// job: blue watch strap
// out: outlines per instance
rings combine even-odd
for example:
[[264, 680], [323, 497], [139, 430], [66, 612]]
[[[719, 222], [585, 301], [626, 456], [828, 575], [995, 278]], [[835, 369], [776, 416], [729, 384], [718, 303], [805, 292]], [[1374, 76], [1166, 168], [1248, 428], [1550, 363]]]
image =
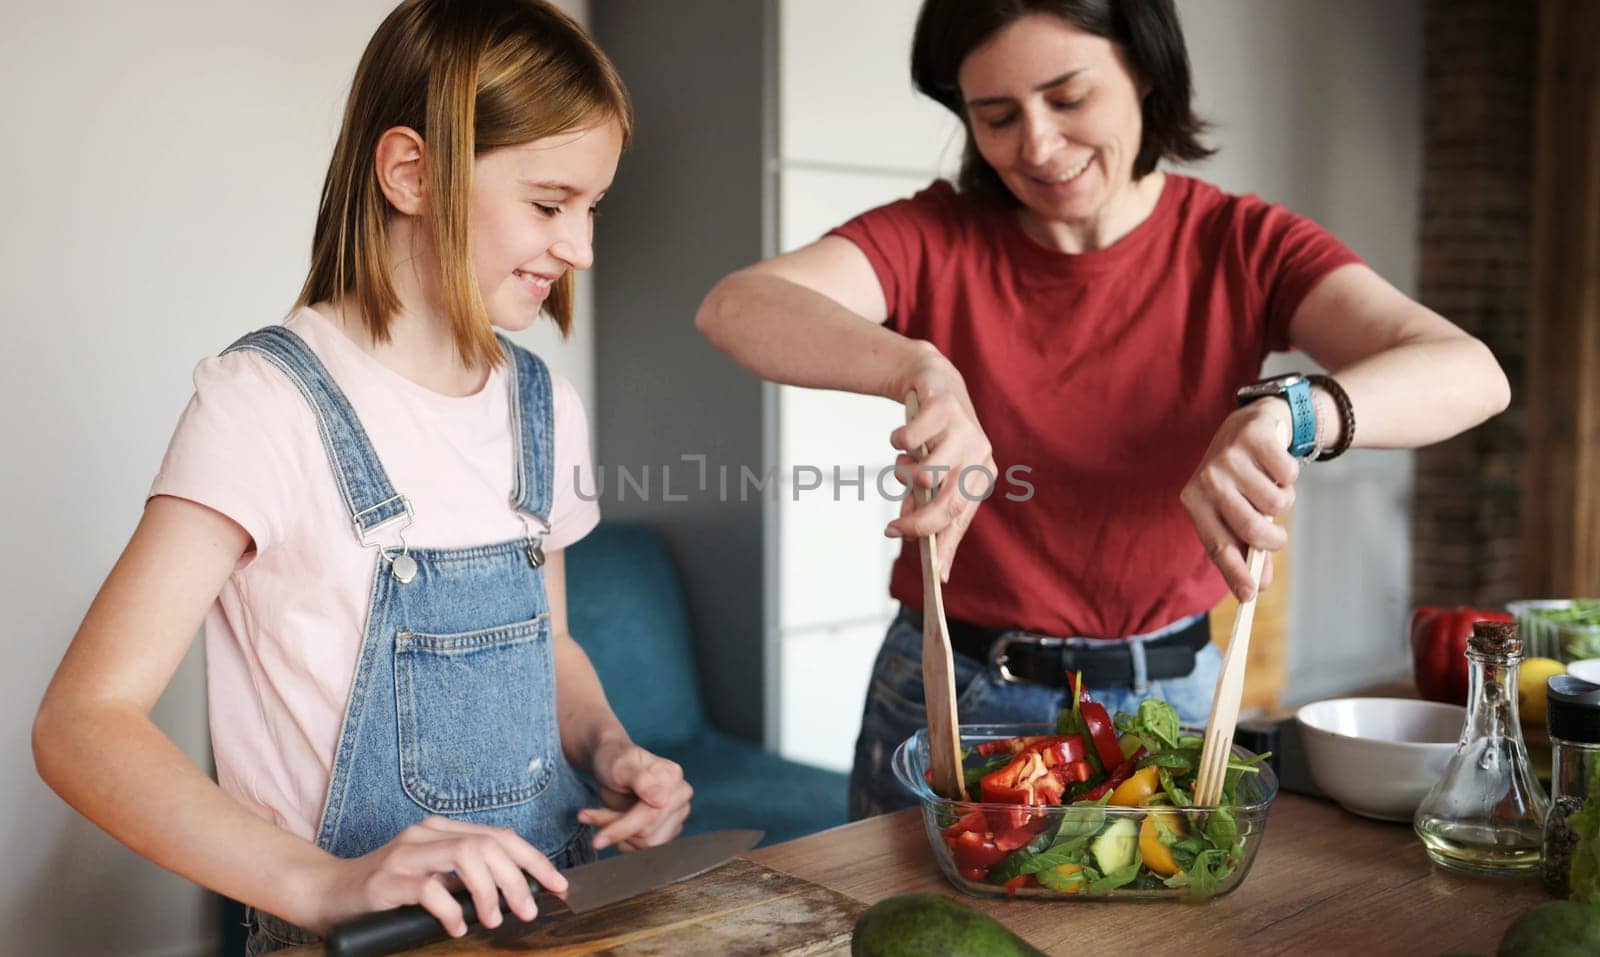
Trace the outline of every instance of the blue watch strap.
[[1316, 414], [1313, 402], [1310, 383], [1303, 378], [1288, 385], [1283, 395], [1290, 407], [1293, 427], [1293, 434], [1289, 448], [1290, 453], [1297, 458], [1304, 458], [1312, 454], [1316, 447]]

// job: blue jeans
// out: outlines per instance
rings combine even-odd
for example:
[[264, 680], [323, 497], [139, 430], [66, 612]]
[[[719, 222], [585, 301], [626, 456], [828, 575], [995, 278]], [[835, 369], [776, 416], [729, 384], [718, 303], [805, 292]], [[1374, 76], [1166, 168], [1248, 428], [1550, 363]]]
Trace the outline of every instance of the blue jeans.
[[[922, 630], [903, 614], [891, 624], [875, 663], [867, 696], [850, 779], [849, 813], [852, 821], [916, 805], [916, 799], [898, 784], [890, 767], [894, 749], [927, 723], [921, 665]], [[958, 713], [961, 724], [1054, 723], [1062, 707], [1070, 703], [1066, 689], [1031, 683], [1008, 683], [989, 671], [987, 663], [959, 654], [953, 656]], [[1176, 709], [1184, 725], [1203, 726], [1208, 719], [1222, 655], [1216, 645], [1208, 645], [1197, 653], [1194, 670], [1186, 677], [1143, 682], [1143, 687], [1128, 684], [1089, 688], [1090, 694], [1110, 712], [1136, 711], [1138, 702], [1151, 698], [1165, 700]]]

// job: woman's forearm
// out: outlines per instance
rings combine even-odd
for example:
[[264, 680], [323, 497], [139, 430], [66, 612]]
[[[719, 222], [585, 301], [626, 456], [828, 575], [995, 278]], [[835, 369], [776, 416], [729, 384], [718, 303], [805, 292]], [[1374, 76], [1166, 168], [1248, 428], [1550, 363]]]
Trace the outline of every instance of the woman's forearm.
[[904, 401], [903, 390], [917, 364], [943, 359], [930, 344], [902, 336], [847, 309], [829, 297], [788, 279], [748, 270], [725, 277], [705, 298], [696, 316], [696, 327], [718, 348], [756, 376], [775, 382], [805, 387], [848, 391]]
[[317, 895], [310, 876], [334, 859], [314, 845], [251, 813], [225, 794], [138, 708], [123, 704], [99, 703], [76, 706], [63, 703], [41, 709], [33, 730], [33, 749], [40, 776], [70, 805], [135, 852], [187, 879], [301, 925], [317, 925]]
[[[1414, 448], [1442, 441], [1477, 425], [1504, 410], [1510, 401], [1509, 384], [1495, 357], [1481, 341], [1464, 335], [1407, 343], [1350, 364], [1334, 373], [1337, 381], [1349, 395], [1355, 421], [1354, 446], [1370, 448]], [[1318, 417], [1330, 426], [1324, 444], [1330, 446], [1338, 440], [1341, 426], [1332, 398], [1317, 391]]]
[[597, 674], [586, 653], [569, 635], [564, 633], [553, 636], [554, 664], [558, 689], [558, 724], [563, 753], [572, 764], [585, 770], [593, 770], [592, 756], [603, 740], [619, 736], [626, 738], [627, 734], [608, 702]]

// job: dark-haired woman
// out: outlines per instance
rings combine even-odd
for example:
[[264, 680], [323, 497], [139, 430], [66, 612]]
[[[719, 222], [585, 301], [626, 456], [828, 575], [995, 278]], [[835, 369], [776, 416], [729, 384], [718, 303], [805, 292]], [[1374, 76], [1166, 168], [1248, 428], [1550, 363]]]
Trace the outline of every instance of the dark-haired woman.
[[[1115, 711], [1145, 697], [1165, 697], [1187, 722], [1205, 721], [1220, 659], [1209, 640], [1206, 613], [1229, 588], [1242, 600], [1253, 593], [1244, 550], [1281, 548], [1287, 536], [1271, 519], [1291, 507], [1301, 462], [1334, 457], [1350, 447], [1415, 447], [1447, 438], [1501, 411], [1509, 401], [1505, 375], [1484, 345], [1398, 291], [1318, 225], [1279, 206], [1157, 169], [1158, 162], [1204, 158], [1182, 33], [1170, 0], [926, 0], [912, 46], [915, 85], [961, 118], [968, 138], [960, 177], [854, 218], [811, 245], [725, 277], [702, 303], [696, 324], [711, 341], [757, 375], [790, 384], [920, 400], [921, 414], [889, 437], [900, 451], [928, 444], [927, 464], [969, 481], [944, 481], [931, 505], [905, 508], [885, 533], [906, 539], [890, 583], [902, 606], [875, 664], [852, 774], [851, 814], [858, 818], [909, 804], [886, 769], [894, 745], [925, 723], [920, 667], [920, 568], [914, 538], [939, 532], [962, 722], [1050, 721], [1065, 699], [1067, 673], [1082, 671], [1093, 694]], [[1334, 375], [1255, 381], [1266, 353], [1295, 346]]]

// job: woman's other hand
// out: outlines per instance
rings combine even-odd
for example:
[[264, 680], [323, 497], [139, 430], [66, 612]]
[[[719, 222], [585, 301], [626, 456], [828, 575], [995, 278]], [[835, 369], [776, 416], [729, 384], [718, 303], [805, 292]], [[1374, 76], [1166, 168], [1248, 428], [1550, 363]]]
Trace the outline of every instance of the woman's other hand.
[[689, 813], [693, 789], [684, 778], [681, 767], [638, 746], [625, 737], [613, 736], [602, 742], [593, 755], [593, 769], [604, 807], [584, 809], [578, 813], [581, 823], [601, 828], [593, 844], [598, 849], [614, 845], [624, 852], [667, 843], [678, 835]]
[[1237, 410], [1225, 419], [1180, 497], [1212, 562], [1218, 567], [1231, 591], [1242, 602], [1255, 595], [1246, 560], [1246, 549], [1253, 546], [1267, 552], [1260, 585], [1265, 590], [1272, 578], [1271, 553], [1287, 545], [1287, 531], [1272, 520], [1293, 507], [1300, 463], [1286, 450], [1291, 421], [1288, 403], [1278, 398], [1263, 398]]
[[[891, 445], [902, 452], [896, 459], [895, 474], [904, 484], [909, 479], [911, 486], [901, 504], [901, 515], [886, 527], [885, 534], [891, 537], [918, 538], [938, 534], [938, 559], [942, 579], [948, 581], [955, 554], [982, 501], [993, 493], [999, 478], [990, 442], [979, 423], [959, 370], [932, 346], [923, 342], [900, 375], [894, 395], [916, 394], [919, 408], [914, 418], [890, 434]], [[918, 505], [913, 488], [931, 489], [937, 484], [939, 493], [925, 505]], [[913, 453], [926, 444], [928, 456], [919, 460]]]

